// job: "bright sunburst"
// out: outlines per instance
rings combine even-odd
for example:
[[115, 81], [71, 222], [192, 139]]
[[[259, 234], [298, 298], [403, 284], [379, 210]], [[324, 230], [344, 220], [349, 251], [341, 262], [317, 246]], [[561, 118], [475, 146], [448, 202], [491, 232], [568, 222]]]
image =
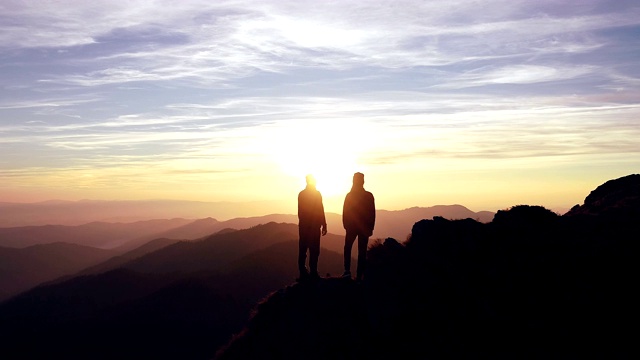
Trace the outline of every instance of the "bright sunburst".
[[353, 173], [360, 170], [361, 165], [358, 161], [365, 149], [359, 129], [345, 121], [331, 121], [321, 122], [302, 121], [278, 126], [269, 152], [284, 173], [291, 176], [299, 177], [303, 183], [306, 174], [313, 174], [317, 181], [317, 187], [324, 196], [332, 196], [344, 194], [349, 191]]

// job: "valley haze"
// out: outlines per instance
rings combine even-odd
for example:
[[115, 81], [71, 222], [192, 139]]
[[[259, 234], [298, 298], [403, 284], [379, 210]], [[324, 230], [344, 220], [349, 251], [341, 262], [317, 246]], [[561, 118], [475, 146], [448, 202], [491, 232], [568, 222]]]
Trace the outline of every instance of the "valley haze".
[[[256, 217], [272, 214], [296, 214], [296, 200], [293, 196], [289, 201], [217, 202], [166, 200], [109, 201], [97, 200], [66, 201], [56, 200], [33, 203], [20, 203], [0, 202], [0, 227], [36, 226], [41, 225], [67, 225], [74, 226], [94, 222], [124, 223], [148, 220], [181, 218], [190, 219], [214, 218], [221, 221], [237, 218]], [[477, 211], [484, 221], [491, 221], [489, 216], [496, 211]], [[378, 210], [393, 212], [429, 207], [415, 207], [398, 210]], [[473, 211], [467, 209], [468, 213], [463, 213], [460, 215], [472, 215]], [[433, 207], [443, 208], [450, 205], [437, 205]], [[559, 209], [555, 211], [562, 213], [569, 209]]]

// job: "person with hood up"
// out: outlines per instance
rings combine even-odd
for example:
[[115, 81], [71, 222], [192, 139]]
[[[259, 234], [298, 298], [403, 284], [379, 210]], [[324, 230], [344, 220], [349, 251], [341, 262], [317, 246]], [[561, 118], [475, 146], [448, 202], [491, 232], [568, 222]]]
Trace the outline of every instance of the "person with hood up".
[[357, 237], [358, 243], [358, 252], [356, 278], [357, 282], [363, 280], [366, 263], [366, 256], [369, 238], [373, 233], [376, 214], [374, 197], [372, 193], [364, 189], [364, 174], [357, 172], [353, 175], [353, 184], [351, 190], [346, 196], [344, 203], [342, 218], [344, 227], [346, 231], [344, 250], [344, 278], [351, 278], [351, 251], [353, 244]]

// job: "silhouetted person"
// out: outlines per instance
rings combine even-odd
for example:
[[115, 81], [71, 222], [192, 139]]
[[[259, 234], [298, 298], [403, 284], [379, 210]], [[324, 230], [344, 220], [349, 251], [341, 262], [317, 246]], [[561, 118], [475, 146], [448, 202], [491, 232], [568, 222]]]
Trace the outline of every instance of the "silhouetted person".
[[[299, 193], [298, 198], [299, 239], [299, 244], [298, 265], [300, 273], [300, 281], [310, 277], [315, 278], [319, 278], [317, 266], [320, 249], [320, 235], [324, 236], [327, 232], [327, 227], [321, 193], [316, 188], [316, 181], [312, 175], [306, 175], [306, 188]], [[309, 270], [307, 270], [306, 263], [306, 258], [307, 250], [309, 253]]]
[[344, 267], [345, 271], [343, 277], [351, 277], [350, 267], [351, 263], [351, 252], [352, 246], [356, 238], [358, 239], [358, 249], [357, 272], [356, 280], [363, 280], [366, 263], [366, 255], [368, 244], [368, 239], [372, 235], [375, 223], [375, 204], [374, 197], [372, 193], [364, 189], [364, 174], [358, 172], [353, 175], [353, 183], [351, 191], [346, 196], [343, 208], [343, 225], [346, 231], [344, 250]]

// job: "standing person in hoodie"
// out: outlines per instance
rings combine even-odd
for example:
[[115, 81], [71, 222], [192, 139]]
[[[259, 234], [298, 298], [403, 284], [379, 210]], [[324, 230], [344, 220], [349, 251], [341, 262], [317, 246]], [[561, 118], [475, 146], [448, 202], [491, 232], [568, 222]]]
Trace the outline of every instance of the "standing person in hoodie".
[[[301, 281], [309, 278], [314, 279], [319, 278], [317, 266], [320, 249], [320, 236], [327, 235], [327, 226], [321, 193], [316, 188], [316, 179], [311, 175], [306, 175], [306, 188], [299, 193], [298, 198], [299, 239], [298, 267], [299, 267]], [[309, 253], [309, 269], [307, 271], [306, 262], [307, 250]]]
[[372, 193], [364, 189], [364, 174], [358, 172], [353, 175], [353, 183], [351, 191], [347, 194], [344, 202], [342, 219], [344, 227], [346, 231], [344, 250], [344, 267], [345, 271], [342, 277], [351, 278], [351, 250], [356, 238], [358, 239], [358, 251], [356, 280], [360, 282], [363, 278], [366, 265], [366, 255], [369, 238], [373, 233], [375, 222], [375, 204], [374, 197]]

